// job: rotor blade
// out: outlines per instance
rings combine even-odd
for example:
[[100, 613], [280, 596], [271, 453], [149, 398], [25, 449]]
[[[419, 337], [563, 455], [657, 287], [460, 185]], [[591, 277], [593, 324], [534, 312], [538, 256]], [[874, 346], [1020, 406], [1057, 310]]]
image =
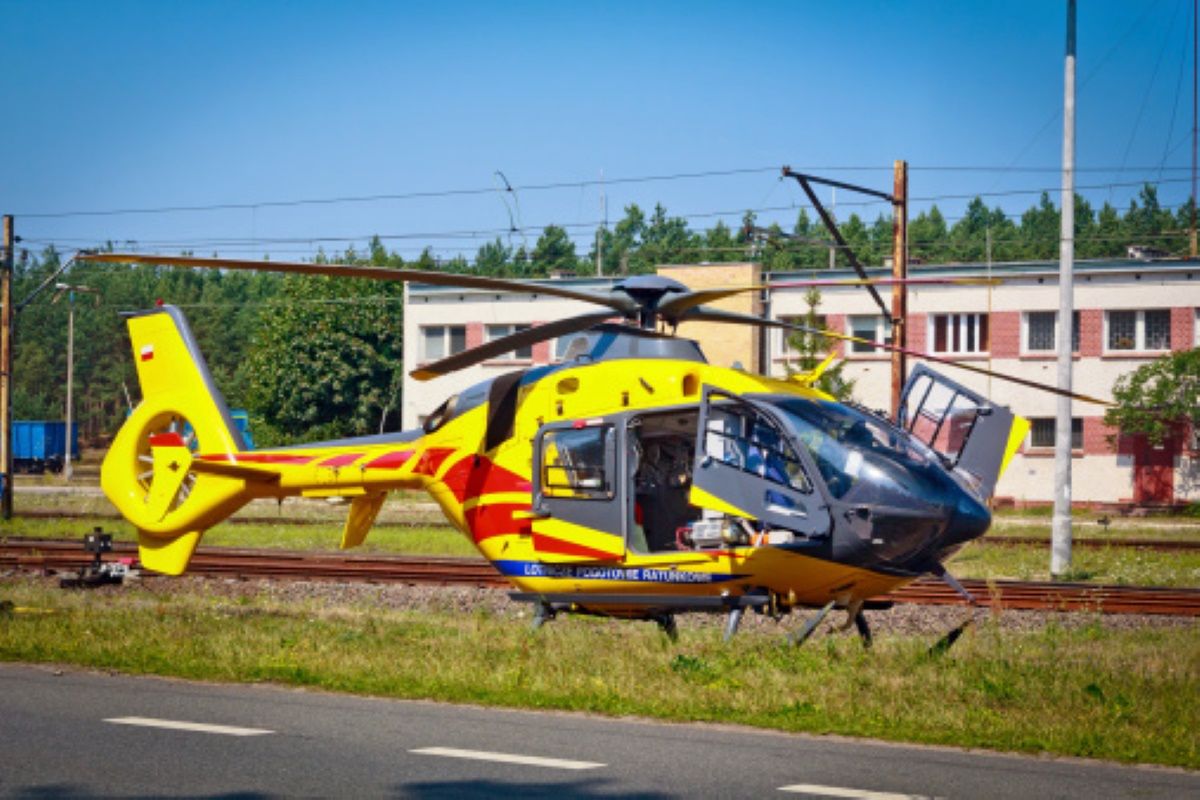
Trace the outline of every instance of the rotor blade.
[[972, 285], [993, 286], [1002, 283], [1001, 279], [967, 277], [957, 278], [918, 277], [914, 278], [880, 278], [820, 279], [774, 282], [756, 285], [734, 286], [688, 291], [659, 304], [656, 309], [660, 316], [674, 323], [689, 309], [716, 300], [742, 293], [775, 289], [821, 287], [895, 285], [899, 284], [911, 286], [938, 285]]
[[103, 263], [116, 263], [277, 272], [295, 274], [356, 278], [386, 281], [405, 281], [470, 289], [549, 295], [602, 305], [626, 315], [634, 313], [638, 306], [631, 298], [575, 290], [553, 285], [481, 276], [397, 268], [307, 263], [143, 254], [113, 253], [81, 253], [76, 260]]
[[829, 330], [780, 321], [760, 318], [755, 316], [715, 309], [693, 308], [682, 316], [681, 321], [698, 321], [735, 324], [745, 324], [796, 331], [823, 336], [844, 341], [866, 344], [879, 349], [902, 353], [928, 361], [958, 368], [1081, 401], [1106, 406], [1115, 406], [1113, 402], [1061, 389], [1057, 387], [914, 350]]
[[503, 355], [519, 348], [560, 336], [585, 330], [614, 316], [611, 312], [596, 312], [589, 314], [575, 316], [541, 325], [490, 341], [470, 349], [422, 366], [412, 371], [409, 375], [418, 380], [425, 381]]
[[709, 302], [738, 294], [755, 291], [760, 291], [768, 287], [764, 285], [749, 285], [744, 286], [691, 290], [675, 296], [664, 302], [659, 303], [655, 310], [663, 318], [673, 323], [679, 320], [688, 310]]

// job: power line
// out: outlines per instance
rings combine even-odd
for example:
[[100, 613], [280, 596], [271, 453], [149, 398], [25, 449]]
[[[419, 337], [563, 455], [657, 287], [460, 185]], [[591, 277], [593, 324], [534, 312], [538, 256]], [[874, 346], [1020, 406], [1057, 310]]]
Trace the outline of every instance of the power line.
[[[475, 187], [394, 193], [240, 202], [60, 211], [24, 212], [14, 215], [27, 219], [50, 219], [76, 217], [100, 217], [130, 215], [150, 215], [248, 210], [357, 203], [389, 202], [483, 195], [496, 193], [496, 187]], [[753, 167], [616, 178], [563, 181], [513, 186], [513, 192], [533, 192], [578, 189], [602, 185], [621, 185], [703, 179], [779, 172], [779, 166]], [[934, 172], [1054, 173], [1058, 167], [1031, 167], [968, 165], [931, 165], [922, 167], [913, 167], [913, 171]], [[1076, 171], [1103, 174], [1138, 173], [1153, 174], [1161, 170], [1184, 170], [1188, 167], [1156, 167], [1100, 167], [1082, 168]], [[837, 172], [870, 171], [890, 172], [893, 167], [862, 165], [799, 166], [801, 170]]]

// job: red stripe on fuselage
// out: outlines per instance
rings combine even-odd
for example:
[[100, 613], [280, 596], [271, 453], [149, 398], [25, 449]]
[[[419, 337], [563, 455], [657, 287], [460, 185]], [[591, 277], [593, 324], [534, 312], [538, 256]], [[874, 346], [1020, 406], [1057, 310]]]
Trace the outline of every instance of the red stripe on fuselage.
[[434, 476], [446, 458], [455, 451], [451, 448], [429, 448], [422, 453], [416, 466], [412, 471], [416, 474]]
[[529, 480], [511, 471], [497, 465], [484, 456], [467, 456], [450, 467], [442, 478], [442, 482], [449, 488], [460, 503], [489, 494], [500, 493], [518, 492], [530, 493], [532, 488]]
[[510, 534], [519, 534], [528, 535], [531, 531], [531, 520], [527, 519], [514, 520], [512, 515], [516, 511], [530, 511], [530, 504], [504, 503], [491, 505], [479, 505], [466, 510], [463, 515], [475, 541], [478, 542], [494, 536]]
[[367, 463], [364, 468], [385, 469], [399, 469], [413, 456], [413, 451], [409, 450], [407, 451], [396, 451], [387, 453]]
[[620, 559], [620, 554], [598, 550], [541, 534], [533, 533], [533, 543], [536, 551], [588, 558], [605, 561]]
[[339, 467], [346, 466], [353, 463], [362, 457], [363, 453], [349, 453], [331, 457], [321, 462], [318, 466], [329, 467]]

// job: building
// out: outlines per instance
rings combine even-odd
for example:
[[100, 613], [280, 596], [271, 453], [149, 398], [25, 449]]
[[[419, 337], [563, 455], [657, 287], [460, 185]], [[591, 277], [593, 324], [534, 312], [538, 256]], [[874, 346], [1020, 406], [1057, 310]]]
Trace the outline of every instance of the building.
[[[986, 265], [971, 264], [919, 267], [911, 274], [922, 277], [994, 277], [1002, 280], [996, 285], [922, 285], [909, 287], [909, 348], [1050, 384], [1056, 383], [1057, 262]], [[1079, 393], [1107, 399], [1118, 376], [1171, 351], [1200, 347], [1200, 261], [1130, 261], [1076, 263], [1075, 318], [1071, 327], [1075, 350], [1074, 388]], [[1155, 448], [1142, 437], [1118, 437], [1103, 424], [1103, 407], [1074, 401], [1073, 498], [1080, 503], [1178, 503], [1200, 499], [1200, 436], [1190, 431]], [[585, 303], [540, 295], [520, 295], [409, 285], [405, 305], [405, 364], [414, 366], [541, 322], [596, 310]], [[1052, 501], [1056, 396], [971, 372], [932, 365], [950, 377], [1031, 419], [1031, 434], [997, 488], [997, 499], [1022, 504]], [[782, 331], [737, 326], [687, 323], [678, 333], [699, 340], [712, 363], [784, 375], [796, 356]], [[497, 373], [560, 359], [570, 342], [562, 338], [425, 383], [405, 377], [402, 421], [410, 428], [448, 396]], [[822, 287], [819, 313], [827, 327], [863, 338], [887, 341], [890, 325], [862, 286]], [[855, 277], [850, 271], [763, 274], [757, 263], [663, 266], [658, 271], [693, 288]], [[854, 397], [868, 407], [885, 409], [890, 405], [890, 354], [858, 343], [834, 345], [845, 363], [843, 375], [855, 381]], [[727, 298], [711, 305], [781, 320], [803, 317], [808, 311], [803, 287], [781, 287]], [[618, 279], [562, 279], [570, 288], [605, 291]]]

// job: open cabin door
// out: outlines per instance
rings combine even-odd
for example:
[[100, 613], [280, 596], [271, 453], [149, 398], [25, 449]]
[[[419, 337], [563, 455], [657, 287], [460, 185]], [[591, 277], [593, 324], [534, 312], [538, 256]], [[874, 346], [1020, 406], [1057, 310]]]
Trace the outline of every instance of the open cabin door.
[[751, 520], [760, 520], [766, 527], [787, 529], [814, 539], [827, 535], [831, 527], [830, 511], [815, 489], [809, 471], [784, 430], [762, 404], [706, 387], [703, 395], [690, 502], [701, 508]]
[[532, 531], [533, 546], [538, 559], [547, 563], [589, 563], [621, 560], [625, 553], [625, 511], [626, 495], [623, 466], [618, 459], [619, 440], [625, 434], [612, 420], [601, 419], [548, 424], [541, 428], [535, 440], [533, 459], [534, 491]]
[[997, 481], [1029, 429], [1028, 421], [1013, 414], [1008, 408], [992, 404], [988, 399], [932, 370], [920, 363], [912, 371], [903, 390], [896, 424], [939, 453], [948, 465], [974, 485], [982, 498], [987, 499], [993, 495]]

